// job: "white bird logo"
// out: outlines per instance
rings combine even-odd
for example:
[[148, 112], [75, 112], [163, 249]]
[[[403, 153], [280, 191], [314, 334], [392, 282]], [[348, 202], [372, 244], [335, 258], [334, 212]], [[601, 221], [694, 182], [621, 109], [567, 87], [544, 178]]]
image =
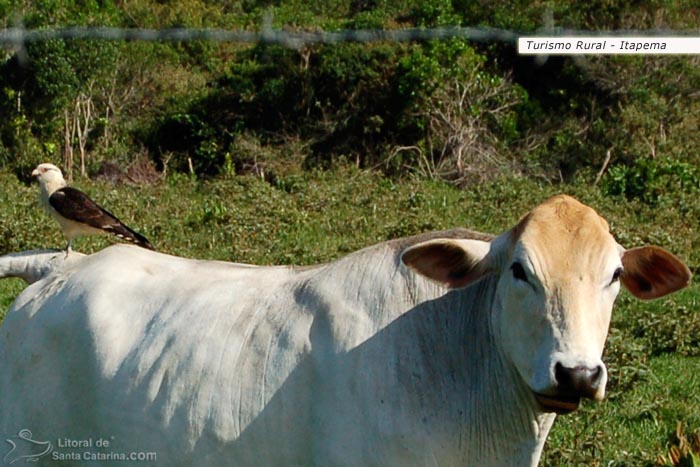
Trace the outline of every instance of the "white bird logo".
[[[6, 464], [13, 464], [21, 460], [28, 462], [37, 462], [40, 458], [49, 454], [54, 449], [50, 441], [37, 441], [33, 439], [33, 434], [29, 429], [24, 429], [19, 431], [17, 436], [6, 440], [11, 446], [10, 451], [5, 455], [3, 459]], [[28, 453], [20, 453], [25, 451]]]

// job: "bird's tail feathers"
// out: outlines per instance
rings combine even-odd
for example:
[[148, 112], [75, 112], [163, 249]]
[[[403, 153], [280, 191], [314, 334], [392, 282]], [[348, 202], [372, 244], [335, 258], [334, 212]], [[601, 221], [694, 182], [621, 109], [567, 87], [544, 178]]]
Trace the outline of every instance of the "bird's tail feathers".
[[115, 224], [104, 227], [105, 229], [119, 238], [144, 248], [155, 251], [155, 247], [142, 235], [134, 231], [123, 224]]

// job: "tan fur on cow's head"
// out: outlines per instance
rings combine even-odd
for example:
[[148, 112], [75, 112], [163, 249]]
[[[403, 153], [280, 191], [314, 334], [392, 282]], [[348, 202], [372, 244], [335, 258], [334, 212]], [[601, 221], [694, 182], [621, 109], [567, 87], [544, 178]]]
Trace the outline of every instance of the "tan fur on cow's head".
[[589, 263], [601, 259], [599, 255], [589, 255], [589, 249], [602, 250], [611, 247], [608, 223], [592, 209], [567, 196], [557, 196], [539, 206], [526, 216], [511, 230], [509, 238], [514, 247], [519, 241], [523, 246], [537, 255], [542, 272], [548, 275], [542, 279], [558, 281], [567, 281], [578, 277], [582, 274], [592, 274], [601, 265]]

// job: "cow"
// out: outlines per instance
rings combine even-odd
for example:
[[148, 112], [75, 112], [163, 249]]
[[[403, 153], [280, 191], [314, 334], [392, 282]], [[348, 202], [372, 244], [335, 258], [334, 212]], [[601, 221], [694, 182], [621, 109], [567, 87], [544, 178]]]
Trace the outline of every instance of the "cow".
[[[31, 284], [15, 299], [0, 329], [0, 435], [8, 439], [30, 430], [36, 441], [53, 441], [53, 451], [44, 458], [56, 462], [98, 463], [101, 458], [149, 453], [158, 465], [320, 465], [421, 465], [536, 466], [556, 415], [575, 411], [582, 399], [602, 400], [608, 375], [601, 359], [614, 301], [622, 284], [639, 299], [655, 299], [687, 286], [691, 276], [685, 263], [656, 245], [624, 250], [614, 239], [605, 220], [591, 208], [564, 194], [539, 204], [510, 229], [496, 237], [464, 229], [435, 232], [379, 243], [325, 264], [310, 267], [258, 266], [180, 258], [127, 245], [115, 245], [91, 255], [40, 250], [0, 257], [0, 277], [19, 276]], [[105, 439], [110, 447], [86, 445]]]

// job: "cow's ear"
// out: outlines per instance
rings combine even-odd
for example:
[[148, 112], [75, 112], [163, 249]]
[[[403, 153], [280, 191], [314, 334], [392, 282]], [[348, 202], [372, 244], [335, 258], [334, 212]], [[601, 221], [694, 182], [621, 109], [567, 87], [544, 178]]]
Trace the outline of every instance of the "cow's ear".
[[490, 250], [491, 243], [479, 240], [459, 239], [436, 239], [417, 244], [406, 249], [402, 254], [401, 259], [405, 265], [422, 275], [451, 288], [465, 287], [481, 279], [492, 270], [487, 256]]
[[624, 251], [622, 258], [623, 270], [620, 278], [624, 286], [635, 296], [642, 299], [651, 299], [658, 298], [686, 287], [690, 283], [691, 273], [687, 266], [673, 254], [662, 248], [654, 246], [647, 246]]

